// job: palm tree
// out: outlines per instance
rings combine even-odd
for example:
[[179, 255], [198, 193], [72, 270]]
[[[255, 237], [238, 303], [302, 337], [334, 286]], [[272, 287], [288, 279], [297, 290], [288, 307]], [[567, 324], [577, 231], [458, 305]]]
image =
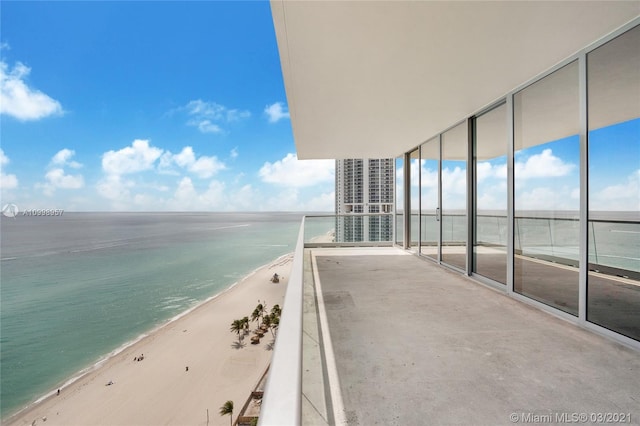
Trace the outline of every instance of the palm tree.
[[277, 329], [279, 325], [280, 316], [273, 313], [272, 313], [270, 317], [270, 328], [273, 336], [275, 337], [275, 332]]
[[264, 312], [264, 306], [260, 303], [259, 303], [254, 310], [251, 316], [252, 321], [258, 320], [258, 327], [260, 327], [260, 320], [263, 316]]
[[224, 403], [224, 404], [220, 409], [220, 415], [223, 416], [229, 414], [230, 416], [230, 422], [231, 426], [233, 426], [232, 417], [233, 419], [233, 411], [234, 405], [233, 401], [229, 400]]
[[249, 331], [249, 319], [246, 315], [245, 317], [243, 317], [241, 321], [242, 321], [243, 325], [244, 332], [245, 336]]
[[273, 306], [271, 310], [271, 314], [268, 316], [269, 320], [269, 327], [271, 331], [275, 338], [275, 331], [278, 327], [281, 314], [281, 310], [280, 306], [277, 304]]
[[260, 325], [260, 320], [259, 322], [260, 316], [258, 309], [259, 308], [255, 308], [251, 315], [251, 321], [255, 321], [258, 320], [258, 328]]
[[238, 334], [238, 342], [241, 343], [240, 334], [240, 332], [244, 330], [244, 325], [243, 320], [239, 320], [237, 319], [232, 322], [230, 329], [230, 331], [235, 332]]
[[281, 314], [281, 307], [277, 304], [273, 306], [271, 310], [271, 314], [274, 314], [278, 316], [278, 318]]
[[271, 324], [271, 317], [272, 316], [268, 315], [263, 318], [263, 326], [267, 326], [265, 327], [270, 328]]

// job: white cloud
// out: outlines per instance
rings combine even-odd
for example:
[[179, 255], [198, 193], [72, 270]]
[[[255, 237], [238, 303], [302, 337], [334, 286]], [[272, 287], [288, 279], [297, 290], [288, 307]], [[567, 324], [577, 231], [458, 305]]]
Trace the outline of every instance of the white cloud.
[[231, 109], [226, 111], [226, 121], [229, 122], [233, 122], [242, 120], [250, 117], [251, 113], [248, 111], [243, 111], [235, 109]]
[[[335, 192], [333, 191], [327, 193], [323, 193], [311, 199], [305, 203], [303, 211], [335, 211]], [[299, 210], [299, 207], [295, 208], [295, 207], [289, 210]]]
[[579, 210], [579, 199], [572, 198], [572, 194], [575, 194], [576, 188], [566, 187], [544, 187], [540, 186], [528, 191], [516, 191], [515, 202], [515, 206], [516, 210]]
[[18, 187], [18, 180], [16, 175], [12, 174], [5, 174], [0, 172], [0, 189], [14, 189]]
[[45, 175], [46, 183], [38, 186], [43, 188], [44, 194], [50, 196], [54, 194], [57, 189], [79, 189], [84, 187], [84, 180], [82, 175], [70, 175], [65, 173], [64, 169], [60, 168], [55, 168], [48, 171]]
[[628, 176], [626, 182], [621, 182], [618, 184], [608, 186], [592, 194], [589, 199], [590, 209], [602, 211], [640, 211], [640, 168]]
[[163, 154], [160, 161], [160, 167], [162, 171], [168, 171], [168, 174], [172, 174], [171, 168], [173, 164], [185, 169], [201, 178], [207, 178], [211, 177], [220, 171], [225, 169], [226, 167], [223, 162], [219, 161], [216, 156], [204, 156], [196, 157], [196, 156], [191, 146], [187, 146], [178, 154], [173, 154], [168, 151]]
[[4, 151], [0, 147], [0, 189], [15, 189], [18, 185], [18, 180], [15, 174], [5, 174], [3, 170], [4, 168], [10, 161], [9, 157], [5, 155]]
[[192, 119], [187, 122], [188, 125], [193, 126], [198, 128], [201, 133], [221, 133], [223, 132], [222, 128], [218, 125], [213, 123], [208, 119]]
[[191, 204], [197, 197], [197, 196], [192, 180], [188, 177], [183, 177], [178, 184], [174, 196], [175, 200], [180, 204], [181, 204], [179, 210], [184, 209], [184, 203]]
[[75, 175], [67, 174], [64, 169], [65, 165], [76, 169], [82, 167], [80, 163], [71, 160], [75, 153], [75, 151], [66, 148], [57, 152], [52, 158], [49, 164], [50, 169], [45, 175], [45, 183], [36, 184], [36, 188], [42, 188], [45, 195], [52, 196], [57, 189], [79, 189], [84, 187], [84, 180], [83, 176], [79, 174]]
[[81, 168], [83, 165], [75, 161], [68, 161], [75, 155], [75, 151], [66, 148], [61, 150], [52, 157], [51, 163], [52, 165], [63, 166], [68, 166], [72, 168]]
[[231, 109], [214, 102], [207, 102], [199, 99], [190, 101], [186, 106], [180, 109], [185, 110], [191, 118], [187, 121], [187, 125], [193, 126], [198, 128], [201, 133], [224, 133], [224, 129], [217, 123], [227, 123], [236, 122], [247, 118], [251, 116], [250, 112], [245, 110]]
[[5, 114], [22, 121], [37, 120], [51, 115], [62, 114], [63, 110], [60, 103], [47, 95], [36, 89], [29, 87], [25, 81], [31, 71], [30, 68], [19, 62], [15, 65], [13, 69], [9, 69], [8, 65], [4, 62], [0, 62], [0, 114]]
[[114, 174], [106, 176], [98, 182], [96, 187], [99, 194], [108, 199], [113, 201], [117, 201], [125, 205], [130, 197], [130, 189], [134, 187], [134, 182], [130, 180], [124, 180], [120, 175]]
[[178, 154], [172, 156], [172, 160], [181, 167], [187, 167], [195, 162], [195, 155], [191, 147], [187, 146]]
[[159, 193], [166, 193], [172, 189], [164, 183], [150, 182], [143, 180], [124, 179], [123, 176], [140, 172], [153, 171], [162, 175], [174, 175], [179, 176], [185, 171], [203, 179], [209, 178], [227, 167], [214, 156], [197, 156], [192, 147], [188, 146], [176, 154], [150, 145], [148, 140], [134, 140], [131, 145], [116, 151], [109, 151], [103, 154], [102, 165], [105, 175], [96, 186], [97, 192], [103, 197], [112, 201], [111, 208], [117, 210], [143, 209], [182, 210], [204, 210], [220, 209], [225, 205], [218, 202], [224, 194], [220, 195], [218, 189], [223, 184], [212, 182], [208, 190], [199, 193], [190, 177], [183, 177], [178, 181], [172, 196], [162, 197]]
[[2, 148], [0, 148], [0, 166], [3, 166], [9, 163], [10, 161], [8, 157], [5, 154]]
[[[428, 187], [435, 187], [437, 184], [438, 174], [437, 170], [433, 170], [427, 167], [427, 164], [425, 160], [420, 160], [420, 169], [418, 170], [418, 161], [412, 159], [410, 172], [411, 180], [411, 186], [416, 188], [421, 184], [423, 188]], [[398, 168], [396, 171], [396, 177], [400, 183], [404, 177], [403, 172], [404, 174], [403, 168]], [[420, 170], [420, 176], [417, 174]]]
[[212, 211], [233, 210], [229, 203], [225, 183], [214, 180], [210, 182], [208, 187], [199, 194], [192, 181], [189, 177], [183, 177], [178, 183], [172, 199], [168, 201], [169, 210], [184, 211]]
[[230, 158], [233, 159], [237, 158], [239, 154], [238, 151], [237, 146], [230, 151]]
[[540, 154], [533, 155], [524, 162], [515, 162], [515, 179], [541, 178], [566, 176], [576, 167], [574, 164], [566, 163], [558, 157], [554, 156], [552, 150], [547, 148], [543, 150]]
[[197, 159], [194, 163], [188, 166], [188, 170], [193, 173], [197, 175], [201, 178], [208, 178], [214, 175], [219, 171], [225, 169], [224, 164], [217, 160], [216, 156], [212, 157], [202, 156]]
[[443, 195], [466, 195], [467, 185], [466, 176], [467, 170], [457, 166], [455, 168], [451, 169], [447, 167], [442, 170], [442, 189]]
[[270, 123], [275, 123], [282, 119], [287, 119], [291, 117], [285, 106], [281, 102], [277, 102], [270, 105], [265, 106], [264, 112], [267, 116]]
[[203, 117], [208, 117], [214, 119], [220, 119], [224, 116], [225, 107], [214, 102], [205, 102], [200, 99], [189, 102], [185, 107], [188, 113], [188, 114]]
[[109, 174], [115, 175], [119, 175], [138, 172], [152, 169], [156, 160], [162, 155], [163, 150], [155, 147], [150, 146], [148, 140], [133, 140], [132, 145], [116, 151], [111, 150], [103, 154], [102, 159], [102, 169]]
[[260, 204], [260, 210], [265, 211], [282, 211], [335, 212], [335, 192], [331, 191], [318, 193], [314, 191], [305, 190], [301, 188], [289, 188], [273, 193], [263, 194]]
[[263, 182], [275, 184], [290, 187], [306, 187], [334, 181], [335, 175], [335, 160], [298, 160], [296, 154], [289, 153], [286, 157], [273, 163], [266, 162], [259, 171], [259, 175]]
[[493, 164], [490, 162], [487, 161], [483, 162], [478, 162], [476, 167], [477, 179], [479, 183], [487, 179], [492, 178], [503, 180], [507, 180], [507, 167], [506, 163], [498, 164]]

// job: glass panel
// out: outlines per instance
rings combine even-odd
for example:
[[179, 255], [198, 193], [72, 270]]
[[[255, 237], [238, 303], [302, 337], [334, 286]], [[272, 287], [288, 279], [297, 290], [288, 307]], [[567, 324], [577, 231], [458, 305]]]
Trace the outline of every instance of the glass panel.
[[421, 209], [421, 253], [438, 260], [438, 245], [440, 229], [439, 227], [440, 223], [438, 215], [438, 195], [439, 181], [438, 177], [440, 150], [439, 136], [424, 143], [421, 147], [421, 157], [420, 164], [421, 182], [420, 187]]
[[304, 237], [304, 243], [319, 243], [336, 242], [336, 229], [339, 225], [338, 216], [307, 216], [305, 220]]
[[587, 58], [589, 131], [588, 135], [589, 175], [589, 268], [587, 288], [587, 320], [640, 341], [640, 66], [640, 27], [636, 27], [588, 54]]
[[507, 251], [507, 119], [506, 105], [503, 104], [475, 119], [475, 138], [474, 151], [475, 173], [475, 204], [473, 266], [473, 271], [506, 285]]
[[446, 263], [466, 270], [466, 252], [467, 230], [466, 208], [467, 186], [467, 154], [468, 146], [467, 125], [465, 121], [442, 135], [442, 229], [442, 261]]
[[411, 212], [411, 221], [410, 226], [411, 240], [410, 244], [413, 249], [418, 250], [420, 233], [419, 213], [420, 211], [420, 194], [419, 190], [420, 174], [420, 161], [419, 148], [410, 153], [410, 192], [411, 196], [410, 200]]
[[516, 94], [514, 98], [514, 108], [515, 152], [514, 157], [515, 195], [514, 230], [515, 236], [514, 291], [574, 315], [578, 315], [578, 273], [580, 172], [578, 64], [577, 60]]
[[403, 163], [404, 165], [403, 157], [396, 157], [396, 171], [395, 176], [396, 180], [395, 193], [396, 200], [395, 209], [396, 214], [395, 233], [395, 243], [402, 246], [404, 242], [404, 170]]

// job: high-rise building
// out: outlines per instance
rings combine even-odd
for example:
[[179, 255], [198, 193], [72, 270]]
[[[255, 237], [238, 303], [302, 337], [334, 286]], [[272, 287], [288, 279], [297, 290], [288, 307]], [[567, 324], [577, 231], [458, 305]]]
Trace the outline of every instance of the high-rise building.
[[340, 242], [367, 241], [392, 241], [393, 233], [394, 179], [395, 161], [392, 157], [381, 159], [344, 159], [336, 160], [335, 194], [336, 198], [335, 206], [337, 215], [336, 222], [336, 241]]

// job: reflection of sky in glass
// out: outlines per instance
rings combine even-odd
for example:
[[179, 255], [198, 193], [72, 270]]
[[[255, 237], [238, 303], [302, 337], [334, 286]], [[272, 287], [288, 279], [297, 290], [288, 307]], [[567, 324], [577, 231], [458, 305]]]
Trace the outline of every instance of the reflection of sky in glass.
[[404, 184], [403, 173], [404, 173], [403, 168], [403, 158], [396, 158], [396, 189], [395, 193], [396, 199], [396, 211], [403, 211], [403, 203], [404, 197], [403, 188]]
[[579, 137], [575, 135], [565, 138], [518, 151], [515, 156], [514, 168], [515, 180], [515, 210], [579, 210], [580, 188], [579, 165], [580, 161], [579, 144]]
[[[635, 119], [589, 132], [590, 209], [594, 210], [631, 211], [640, 211], [640, 119]], [[578, 210], [580, 193], [580, 149], [578, 135], [568, 137], [515, 152], [516, 209], [551, 210]], [[507, 171], [506, 155], [477, 163], [477, 185], [478, 208], [492, 210], [506, 210], [505, 194]], [[418, 187], [418, 170], [422, 177], [421, 197], [423, 210], [437, 207], [437, 161], [433, 160], [412, 161], [411, 186]], [[463, 187], [466, 177], [464, 162], [445, 162], [442, 170], [448, 204], [463, 208], [465, 204], [464, 191], [455, 190]], [[398, 167], [398, 177], [402, 178], [402, 168]]]
[[589, 206], [591, 210], [640, 211], [640, 118], [598, 129], [589, 132], [589, 189], [590, 193]]

